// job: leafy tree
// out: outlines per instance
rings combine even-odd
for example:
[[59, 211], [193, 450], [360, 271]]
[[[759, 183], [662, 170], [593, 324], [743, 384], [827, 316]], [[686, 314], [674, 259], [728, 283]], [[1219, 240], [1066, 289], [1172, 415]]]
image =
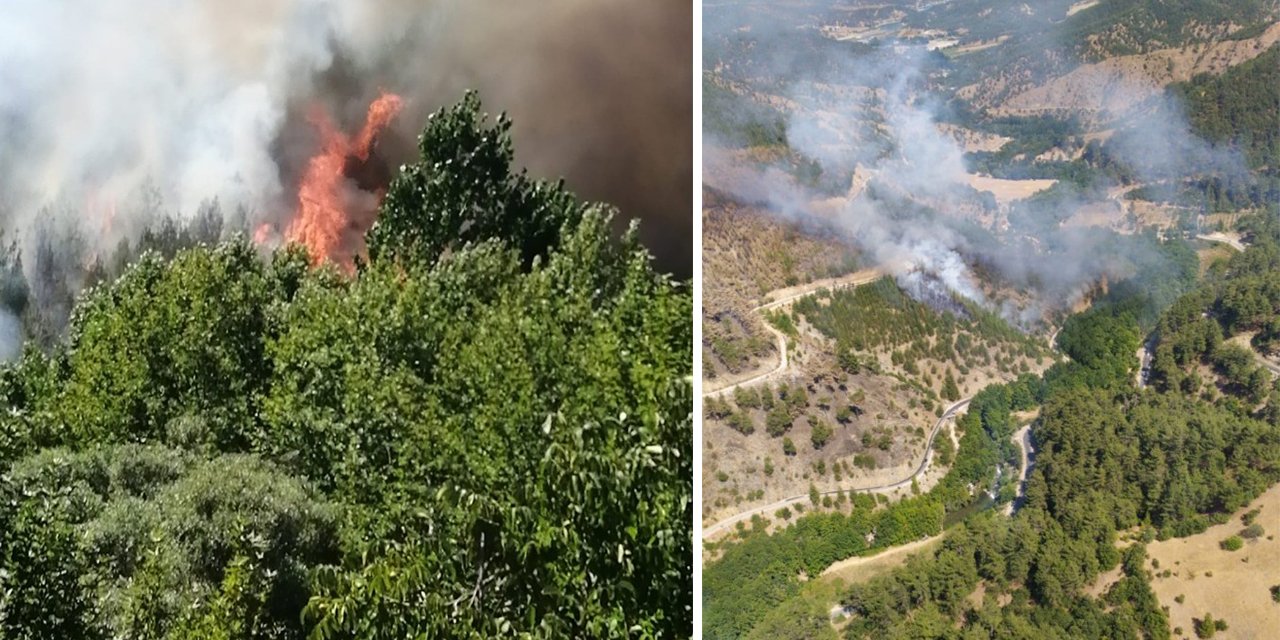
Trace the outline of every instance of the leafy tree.
[[[268, 314], [272, 299], [285, 299], [277, 274], [260, 260], [255, 250], [240, 238], [213, 250], [187, 251], [166, 265], [157, 254], [147, 254], [117, 282], [90, 291], [72, 316], [66, 351], [66, 379], [54, 410], [68, 428], [70, 441], [93, 442], [164, 439], [169, 422], [185, 416], [200, 416], [208, 425], [209, 443], [223, 450], [244, 450], [254, 436], [259, 399], [266, 387], [270, 371], [263, 352], [270, 332]], [[279, 262], [281, 274], [291, 266], [287, 254]]]
[[769, 435], [773, 437], [777, 437], [781, 436], [789, 431], [792, 425], [792, 415], [785, 405], [779, 404], [766, 414], [766, 430]]
[[368, 234], [368, 248], [371, 261], [385, 260], [403, 264], [430, 264], [449, 251], [492, 238], [510, 242], [527, 266], [535, 256], [543, 256], [558, 243], [562, 225], [577, 223], [588, 209], [560, 184], [532, 181], [525, 173], [512, 173], [513, 149], [510, 136], [511, 121], [502, 113], [489, 125], [477, 94], [471, 91], [457, 104], [432, 113], [419, 145], [421, 160], [404, 168], [390, 186], [376, 222]]
[[1201, 619], [1194, 621], [1194, 629], [1197, 637], [1203, 639], [1214, 638], [1218, 629], [1214, 619], [1210, 613], [1206, 613]]
[[[369, 239], [370, 261], [348, 276], [328, 267], [312, 271], [303, 251], [286, 247], [265, 260], [242, 240], [151, 255], [89, 292], [73, 313], [68, 339], [45, 354], [33, 350], [0, 371], [0, 392], [9, 403], [0, 426], [0, 637], [148, 638], [673, 637], [692, 635], [692, 298], [689, 286], [654, 272], [633, 227], [619, 239], [610, 230], [611, 210], [581, 203], [560, 184], [539, 183], [513, 172], [505, 117], [490, 125], [470, 96], [433, 116], [422, 137], [423, 158], [396, 178]], [[167, 247], [182, 236], [165, 231], [152, 240]]]
[[833, 433], [831, 426], [824, 420], [819, 420], [811, 427], [811, 440], [815, 449], [822, 449], [832, 437]]
[[728, 421], [728, 425], [736, 431], [744, 435], [751, 435], [755, 430], [755, 425], [752, 417], [748, 411], [738, 411], [731, 415]]
[[944, 399], [954, 402], [960, 398], [960, 391], [955, 380], [950, 371], [946, 374], [941, 394]]

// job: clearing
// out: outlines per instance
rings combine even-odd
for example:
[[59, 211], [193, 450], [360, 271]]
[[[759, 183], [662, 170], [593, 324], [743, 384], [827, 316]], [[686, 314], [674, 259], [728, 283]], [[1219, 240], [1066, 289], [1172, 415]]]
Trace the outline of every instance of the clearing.
[[[1152, 586], [1162, 605], [1168, 606], [1171, 627], [1182, 627], [1186, 636], [1192, 635], [1193, 619], [1208, 613], [1229, 623], [1227, 638], [1273, 638], [1275, 630], [1280, 628], [1280, 604], [1272, 601], [1268, 588], [1280, 583], [1280, 541], [1274, 538], [1280, 531], [1280, 483], [1231, 516], [1227, 523], [1211, 527], [1201, 534], [1148, 544], [1148, 555], [1160, 567], [1153, 570]], [[1242, 531], [1241, 515], [1260, 506], [1261, 511], [1256, 520], [1267, 531], [1262, 537], [1246, 542], [1242, 549], [1233, 552], [1220, 549], [1219, 542]], [[1169, 578], [1159, 577], [1166, 569], [1173, 572]], [[1186, 598], [1181, 604], [1175, 599], [1180, 595]]]
[[968, 184], [979, 192], [984, 191], [991, 192], [999, 205], [1005, 206], [1014, 201], [1024, 199], [1053, 186], [1058, 181], [1050, 179], [1036, 179], [1020, 180], [1004, 179], [975, 174], [968, 174]]
[[939, 534], [910, 543], [890, 548], [880, 553], [869, 556], [857, 556], [836, 562], [822, 572], [821, 579], [825, 581], [839, 580], [846, 584], [855, 584], [867, 581], [877, 576], [885, 574], [903, 565], [914, 555], [932, 550], [942, 541], [944, 534]]

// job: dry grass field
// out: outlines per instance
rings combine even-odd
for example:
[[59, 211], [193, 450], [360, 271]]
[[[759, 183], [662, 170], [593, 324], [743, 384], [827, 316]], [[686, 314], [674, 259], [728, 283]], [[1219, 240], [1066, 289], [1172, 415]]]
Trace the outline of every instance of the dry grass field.
[[783, 287], [850, 272], [857, 268], [856, 253], [846, 244], [835, 238], [816, 235], [784, 222], [760, 209], [739, 204], [712, 191], [706, 191], [706, 208], [703, 213], [703, 340], [702, 351], [705, 380], [716, 380], [716, 387], [733, 380], [749, 377], [759, 370], [766, 370], [776, 365], [777, 355], [773, 339], [765, 330], [759, 318], [750, 311], [766, 293]]
[[820, 579], [826, 581], [840, 581], [844, 584], [855, 584], [868, 581], [877, 576], [885, 574], [902, 566], [913, 556], [931, 551], [941, 543], [944, 535], [938, 535], [907, 544], [894, 547], [872, 556], [849, 558], [835, 563], [822, 572]]
[[[1269, 588], [1280, 583], [1280, 516], [1280, 485], [1275, 485], [1246, 508], [1234, 514], [1228, 523], [1212, 527], [1200, 534], [1184, 538], [1155, 542], [1148, 545], [1148, 554], [1153, 563], [1153, 588], [1162, 605], [1168, 606], [1171, 627], [1184, 629], [1181, 637], [1194, 638], [1193, 621], [1209, 613], [1216, 619], [1224, 619], [1229, 625], [1227, 631], [1218, 633], [1215, 638], [1264, 639], [1280, 637], [1280, 604], [1272, 600]], [[1239, 551], [1225, 551], [1220, 546], [1221, 541], [1240, 532], [1244, 527], [1240, 517], [1249, 510], [1262, 508], [1256, 520], [1267, 531], [1262, 537], [1245, 543]], [[1173, 574], [1169, 577], [1160, 577], [1166, 569]]]

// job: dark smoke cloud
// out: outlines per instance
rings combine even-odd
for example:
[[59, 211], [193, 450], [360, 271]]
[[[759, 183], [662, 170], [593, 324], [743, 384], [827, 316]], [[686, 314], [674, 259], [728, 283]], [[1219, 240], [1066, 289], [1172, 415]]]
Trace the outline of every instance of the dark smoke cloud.
[[557, 0], [531, 3], [492, 2], [468, 4], [441, 24], [451, 37], [417, 41], [403, 64], [389, 64], [396, 86], [416, 87], [423, 99], [412, 101], [402, 124], [423, 122], [422, 113], [472, 86], [479, 89], [487, 107], [507, 110], [515, 122], [517, 160], [527, 164], [535, 175], [565, 176], [570, 186], [589, 199], [607, 201], [619, 207], [625, 216], [643, 218], [642, 237], [665, 267], [687, 276], [692, 266], [692, 3], [670, 0], [631, 3], [618, 0]]
[[[687, 277], [691, 269], [692, 7], [678, 1], [550, 0], [544, 2], [364, 0], [128, 0], [118, 2], [17, 0], [6, 3], [0, 30], [0, 224], [11, 238], [30, 231], [46, 206], [76, 210], [107, 249], [132, 227], [128, 203], [155, 191], [173, 214], [192, 216], [206, 200], [218, 197], [225, 212], [244, 206], [253, 220], [283, 221], [293, 212], [295, 186], [316, 143], [304, 114], [315, 103], [324, 104], [347, 129], [355, 129], [369, 103], [383, 89], [404, 95], [408, 106], [379, 146], [382, 167], [366, 167], [357, 178], [370, 183], [386, 182], [392, 168], [415, 157], [414, 140], [430, 111], [457, 100], [466, 89], [479, 89], [488, 110], [511, 113], [518, 160], [538, 176], [562, 177], [584, 198], [617, 204], [624, 219], [642, 218], [642, 236], [665, 269]], [[97, 234], [104, 202], [119, 203], [111, 233]]]

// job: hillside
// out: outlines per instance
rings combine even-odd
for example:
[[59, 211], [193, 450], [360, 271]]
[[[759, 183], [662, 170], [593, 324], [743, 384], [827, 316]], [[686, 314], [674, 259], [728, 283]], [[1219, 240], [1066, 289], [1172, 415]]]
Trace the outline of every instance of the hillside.
[[[1172, 567], [1148, 559], [1147, 542], [1193, 535], [1242, 515], [1244, 506], [1280, 481], [1280, 388], [1254, 355], [1211, 338], [1268, 324], [1280, 317], [1271, 287], [1280, 236], [1273, 220], [1253, 226], [1255, 244], [1167, 308], [1157, 324], [1157, 353], [1186, 354], [1166, 367], [1183, 376], [1171, 382], [1153, 366], [1153, 385], [1143, 388], [1133, 375], [1141, 334], [1131, 316], [1102, 306], [1071, 318], [1057, 340], [1071, 360], [1054, 365], [1032, 387], [1030, 398], [999, 384], [985, 389], [978, 398], [995, 397], [996, 404], [968, 409], [954, 474], [1000, 442], [1016, 423], [1008, 410], [1041, 406], [1031, 431], [1036, 450], [1024, 500], [1008, 518], [995, 509], [969, 510], [948, 491], [948, 479], [920, 498], [878, 508], [858, 497], [829, 516], [803, 516], [787, 529], [767, 534], [760, 524], [738, 544], [717, 547], [718, 558], [706, 567], [704, 604], [711, 637], [743, 637], [767, 628], [794, 638], [831, 637], [827, 610], [834, 608], [843, 637], [941, 637], [943, 628], [990, 637], [1169, 637], [1174, 625], [1160, 606], [1184, 590], [1163, 585]], [[823, 589], [804, 587], [805, 580], [840, 558], [874, 553], [891, 531], [890, 547], [945, 530], [945, 542], [886, 574], [845, 587], [830, 600], [822, 600]], [[1235, 606], [1191, 613], [1250, 628], [1247, 612]], [[1263, 594], [1269, 586], [1257, 577], [1275, 574], [1275, 558], [1249, 557], [1272, 568], [1232, 587]], [[973, 438], [977, 425], [986, 427], [987, 438]], [[1093, 582], [1106, 571], [1110, 578], [1099, 586]], [[944, 515], [929, 511], [929, 504], [942, 506]], [[1210, 531], [1242, 529], [1240, 524]]]
[[[820, 285], [755, 310], [783, 353], [760, 358], [769, 364], [704, 397], [703, 619], [707, 638], [1180, 638], [1263, 628], [1266, 618], [1228, 601], [1219, 575], [1238, 577], [1250, 603], [1263, 602], [1280, 565], [1249, 550], [1264, 549], [1246, 507], [1280, 482], [1280, 262], [1274, 140], [1280, 103], [1280, 5], [1270, 0], [891, 1], [874, 3], [785, 3], [786, 10], [746, 2], [709, 6], [708, 80], [770, 110], [755, 112], [778, 134], [766, 143], [730, 142], [733, 152], [713, 155], [707, 174], [723, 189], [782, 219], [834, 228], [883, 279]], [[771, 161], [797, 153], [818, 165], [808, 182]], [[707, 290], [724, 290], [731, 266], [705, 271]], [[1184, 546], [1215, 554], [1177, 555]]]
[[[958, 94], [980, 109], [1035, 109], [1095, 111], [1109, 101], [1132, 101], [1132, 96], [1117, 97], [1099, 89], [1104, 78], [1122, 82], [1126, 93], [1138, 94], [1200, 72], [1220, 73], [1228, 67], [1251, 59], [1275, 41], [1272, 28], [1278, 16], [1276, 3], [1264, 0], [1222, 0], [1208, 3], [1189, 0], [1114, 0], [1045, 5], [981, 0], [974, 2], [953, 2], [925, 10], [918, 19], [963, 34], [959, 39], [959, 48], [975, 39], [1003, 38], [999, 45], [955, 55], [956, 73], [947, 78], [947, 84], [958, 89]], [[949, 18], [932, 18], [933, 11], [949, 13]], [[1051, 99], [1068, 101], [1055, 106]], [[991, 25], [984, 31], [976, 25]]]
[[751, 312], [768, 291], [854, 271], [858, 265], [856, 253], [834, 236], [806, 233], [799, 227], [781, 222], [756, 208], [740, 204], [708, 190], [704, 193], [703, 230], [703, 346], [704, 377], [709, 384], [720, 386], [772, 365], [777, 356], [775, 345], [756, 314]]
[[1103, 56], [1098, 62], [1084, 63], [1068, 72], [1029, 89], [1016, 93], [992, 108], [991, 113], [999, 115], [1023, 115], [1070, 112], [1089, 115], [1103, 122], [1112, 120], [1139, 106], [1145, 101], [1160, 94], [1167, 85], [1184, 82], [1201, 75], [1219, 75], [1257, 58], [1280, 40], [1280, 22], [1270, 26], [1256, 37], [1238, 40], [1204, 41], [1177, 48], [1159, 49], [1145, 53], [1117, 56]]
[[[735, 386], [731, 391], [708, 395], [705, 400], [703, 486], [705, 523], [814, 489], [822, 493], [903, 482], [894, 496], [909, 495], [912, 479], [946, 407], [996, 381], [1010, 381], [1025, 373], [1042, 371], [1052, 360], [1042, 339], [1020, 333], [997, 317], [970, 304], [956, 301], [943, 311], [915, 301], [889, 279], [883, 278], [864, 284], [825, 289], [762, 312], [761, 316], [786, 337], [787, 368], [768, 378]], [[937, 467], [918, 477], [918, 488], [929, 489], [950, 462], [956, 436], [943, 429], [934, 446], [942, 452]]]

